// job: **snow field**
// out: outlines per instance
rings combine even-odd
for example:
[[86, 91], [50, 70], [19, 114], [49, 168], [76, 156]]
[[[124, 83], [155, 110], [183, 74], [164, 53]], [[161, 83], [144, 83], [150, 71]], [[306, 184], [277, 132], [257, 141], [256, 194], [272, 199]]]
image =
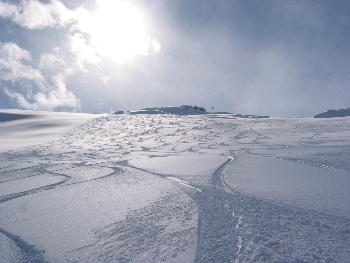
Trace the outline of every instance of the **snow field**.
[[24, 257], [30, 262], [195, 262], [347, 262], [350, 257], [350, 220], [348, 204], [350, 200], [350, 122], [348, 118], [327, 120], [303, 118], [235, 119], [223, 114], [190, 116], [121, 114], [97, 116], [65, 131], [61, 136], [58, 131], [52, 141], [25, 147], [18, 145], [0, 154], [0, 228], [1, 252], [10, 261], [20, 262]]

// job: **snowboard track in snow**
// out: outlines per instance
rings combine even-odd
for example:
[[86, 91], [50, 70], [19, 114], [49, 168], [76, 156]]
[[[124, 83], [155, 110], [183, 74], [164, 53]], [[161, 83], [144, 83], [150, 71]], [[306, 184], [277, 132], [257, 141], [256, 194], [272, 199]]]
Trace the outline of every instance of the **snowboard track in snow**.
[[230, 158], [213, 173], [211, 187], [202, 188], [202, 192], [193, 195], [199, 209], [198, 241], [195, 263], [224, 262], [332, 262], [347, 262], [348, 249], [346, 242], [350, 241], [350, 220], [340, 217], [332, 216], [300, 208], [280, 204], [235, 191], [227, 185], [223, 177], [224, 168], [231, 160]]
[[[229, 187], [225, 181], [223, 175], [225, 168], [234, 159], [230, 157], [213, 172], [208, 186], [196, 185], [189, 187], [173, 182], [193, 199], [199, 211], [197, 230], [197, 249], [194, 263], [227, 262], [264, 262], [268, 261], [303, 262], [306, 258], [308, 262], [316, 261], [323, 262], [346, 262], [346, 245], [341, 246], [341, 243], [350, 240], [350, 220], [295, 207], [281, 204], [235, 191]], [[146, 169], [136, 167], [127, 164], [126, 166], [168, 179], [169, 175], [150, 171]], [[195, 192], [193, 188], [201, 190]], [[176, 178], [177, 175], [170, 175]], [[301, 244], [295, 243], [297, 240]]]
[[[66, 179], [61, 181], [57, 183], [51, 184], [45, 186], [32, 189], [31, 189], [27, 191], [20, 192], [13, 194], [2, 196], [0, 196], [0, 203], [1, 203], [17, 198], [37, 193], [54, 189], [61, 187], [66, 187], [72, 185], [85, 183], [89, 182], [103, 179], [112, 176], [116, 175], [122, 171], [119, 167], [115, 167], [113, 171], [113, 172], [103, 176], [91, 179], [85, 180], [81, 180], [81, 181], [69, 183], [69, 178], [71, 178], [72, 177], [63, 174], [51, 173], [50, 174], [50, 175], [55, 176], [59, 176], [66, 177]], [[24, 177], [20, 179], [27, 178], [28, 177]]]
[[48, 261], [44, 260], [43, 253], [44, 255], [44, 251], [36, 249], [34, 246], [29, 244], [23, 240], [19, 237], [1, 228], [0, 229], [0, 233], [2, 234], [15, 243], [16, 246], [20, 249], [21, 253], [21, 258], [22, 262], [35, 263], [48, 263]]

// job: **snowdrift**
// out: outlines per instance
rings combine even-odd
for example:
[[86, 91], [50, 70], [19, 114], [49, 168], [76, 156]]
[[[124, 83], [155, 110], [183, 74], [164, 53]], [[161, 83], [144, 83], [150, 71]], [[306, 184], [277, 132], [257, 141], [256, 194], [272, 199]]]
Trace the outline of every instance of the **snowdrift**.
[[71, 113], [59, 112], [44, 112], [24, 110], [0, 109], [0, 152], [9, 151], [7, 150], [38, 144], [45, 143], [55, 139], [75, 127], [90, 119], [98, 117], [98, 115], [90, 114]]
[[0, 123], [3, 122], [18, 120], [30, 118], [35, 118], [35, 115], [31, 114], [22, 114], [7, 112], [0, 112]]

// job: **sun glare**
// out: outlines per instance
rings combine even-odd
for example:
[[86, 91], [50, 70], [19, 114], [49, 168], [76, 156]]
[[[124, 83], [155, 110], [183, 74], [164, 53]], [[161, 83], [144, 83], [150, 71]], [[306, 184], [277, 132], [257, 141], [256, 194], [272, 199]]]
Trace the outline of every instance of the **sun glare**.
[[93, 12], [87, 12], [79, 17], [79, 28], [89, 36], [89, 46], [94, 49], [96, 53], [109, 59], [115, 62], [122, 63], [131, 58], [137, 55], [147, 55], [151, 52], [155, 52], [159, 50], [160, 44], [154, 39], [149, 36], [147, 30], [145, 22], [141, 10], [126, 1], [120, 0], [97, 0], [97, 9]]

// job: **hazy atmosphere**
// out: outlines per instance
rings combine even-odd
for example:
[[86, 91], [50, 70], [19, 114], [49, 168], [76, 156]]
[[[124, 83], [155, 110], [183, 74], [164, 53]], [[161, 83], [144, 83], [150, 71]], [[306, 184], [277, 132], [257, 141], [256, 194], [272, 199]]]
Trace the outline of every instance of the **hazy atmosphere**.
[[17, 108], [41, 110], [64, 110], [82, 112], [108, 112], [121, 109], [128, 110], [151, 106], [193, 104], [220, 111], [263, 114], [278, 116], [309, 116], [330, 108], [348, 107], [350, 95], [350, 38], [348, 33], [350, 25], [350, 1], [249, 0], [243, 1], [220, 0], [214, 1], [168, 0], [92, 1], [75, 0], [55, 1], [8, 1], [0, 0], [0, 103], [2, 108]]

